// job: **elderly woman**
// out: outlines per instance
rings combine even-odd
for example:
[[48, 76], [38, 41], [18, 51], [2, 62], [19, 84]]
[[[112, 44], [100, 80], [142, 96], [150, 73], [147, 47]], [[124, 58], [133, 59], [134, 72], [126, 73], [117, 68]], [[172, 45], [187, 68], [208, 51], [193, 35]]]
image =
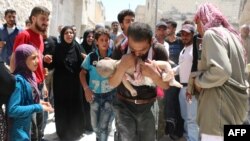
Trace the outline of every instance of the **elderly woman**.
[[200, 127], [201, 137], [201, 141], [223, 141], [224, 125], [242, 125], [247, 118], [248, 105], [247, 82], [246, 83], [247, 78], [245, 72], [246, 59], [245, 61], [244, 51], [239, 34], [233, 28], [222, 14], [214, 5], [207, 3], [199, 6], [198, 10], [195, 16], [195, 20], [199, 34], [203, 36], [201, 59], [198, 70], [202, 72], [198, 76], [194, 77], [194, 86], [199, 93], [198, 104], [198, 109], [197, 120]]
[[81, 137], [83, 133], [83, 122], [84, 118], [83, 107], [83, 94], [81, 90], [79, 75], [81, 62], [82, 62], [82, 58], [80, 52], [80, 48], [78, 44], [74, 40], [74, 33], [72, 27], [66, 25], [61, 31], [60, 35], [61, 41], [56, 48], [55, 53], [53, 56], [54, 74], [53, 79], [54, 77], [54, 87], [53, 85], [54, 93], [54, 100], [55, 116], [56, 130], [57, 134], [61, 140], [75, 140]]

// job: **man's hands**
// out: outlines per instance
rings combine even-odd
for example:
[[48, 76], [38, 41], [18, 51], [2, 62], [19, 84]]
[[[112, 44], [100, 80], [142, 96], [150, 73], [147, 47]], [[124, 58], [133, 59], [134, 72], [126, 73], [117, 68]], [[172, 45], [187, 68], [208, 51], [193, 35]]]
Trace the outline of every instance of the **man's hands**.
[[160, 72], [161, 70], [158, 68], [159, 67], [154, 64], [152, 60], [148, 60], [144, 62], [140, 62], [141, 72], [143, 76], [146, 76], [152, 78], [152, 79], [156, 77], [161, 77]]
[[136, 56], [132, 54], [127, 54], [122, 56], [120, 66], [122, 66], [122, 67], [125, 71], [124, 72], [129, 69], [133, 67], [135, 67], [136, 63]]
[[194, 87], [196, 91], [200, 93], [202, 90], [202, 88], [196, 85], [195, 80], [194, 78]]
[[44, 62], [48, 64], [52, 63], [52, 55], [50, 55], [46, 54], [43, 59]]
[[4, 41], [0, 41], [0, 48], [3, 48], [6, 44], [6, 42]]

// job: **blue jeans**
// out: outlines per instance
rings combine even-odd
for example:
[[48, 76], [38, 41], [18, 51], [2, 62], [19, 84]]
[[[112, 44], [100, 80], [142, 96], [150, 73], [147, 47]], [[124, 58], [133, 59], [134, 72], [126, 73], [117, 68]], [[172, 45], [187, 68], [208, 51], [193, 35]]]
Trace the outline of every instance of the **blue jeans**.
[[95, 97], [93, 102], [90, 104], [91, 124], [93, 129], [96, 134], [96, 136], [99, 140], [100, 141], [107, 141], [108, 135], [108, 127], [110, 119], [113, 113], [112, 105], [113, 95], [114, 91], [110, 92], [101, 94], [94, 94]]
[[184, 120], [184, 129], [186, 134], [184, 134], [185, 137], [187, 141], [198, 141], [199, 139], [199, 129], [196, 121], [197, 109], [197, 101], [195, 97], [196, 96], [192, 96], [192, 101], [191, 105], [186, 99], [186, 88], [188, 87], [182, 87], [179, 94], [179, 99], [180, 105], [181, 115]]

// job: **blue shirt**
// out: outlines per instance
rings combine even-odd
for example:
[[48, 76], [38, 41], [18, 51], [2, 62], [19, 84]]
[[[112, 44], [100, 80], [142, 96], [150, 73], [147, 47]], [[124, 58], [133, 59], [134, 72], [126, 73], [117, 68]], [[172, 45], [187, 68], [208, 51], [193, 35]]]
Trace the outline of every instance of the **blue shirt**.
[[180, 38], [177, 38], [174, 42], [170, 42], [166, 41], [169, 43], [169, 60], [173, 61], [176, 65], [177, 65], [179, 61], [179, 57], [180, 53], [183, 48], [184, 47], [182, 42]]
[[[105, 93], [109, 92], [113, 90], [114, 89], [110, 87], [108, 79], [103, 77], [97, 72], [96, 68], [96, 64], [99, 60], [104, 59], [99, 55], [98, 48], [95, 52], [91, 52], [91, 53], [87, 55], [85, 59], [81, 65], [81, 68], [87, 71], [88, 71], [89, 75], [89, 88], [95, 93]], [[112, 51], [111, 50], [109, 47], [108, 51], [108, 55], [107, 57], [111, 56]]]
[[30, 131], [32, 114], [36, 112], [42, 112], [43, 110], [41, 105], [39, 104], [34, 104], [34, 102], [32, 96], [32, 89], [29, 83], [20, 75], [16, 75], [16, 87], [10, 98], [7, 109], [8, 113], [8, 116], [10, 120], [10, 134], [9, 132], [10, 141], [30, 141]]
[[10, 63], [10, 57], [13, 51], [13, 47], [15, 39], [17, 35], [20, 31], [21, 31], [23, 30], [19, 27], [15, 27], [14, 31], [13, 32], [9, 34], [7, 29], [7, 25], [5, 23], [4, 25], [0, 27], [0, 41], [5, 41], [6, 43], [4, 47], [3, 46], [1, 53], [0, 51], [0, 55], [4, 61], [5, 62], [9, 65]]

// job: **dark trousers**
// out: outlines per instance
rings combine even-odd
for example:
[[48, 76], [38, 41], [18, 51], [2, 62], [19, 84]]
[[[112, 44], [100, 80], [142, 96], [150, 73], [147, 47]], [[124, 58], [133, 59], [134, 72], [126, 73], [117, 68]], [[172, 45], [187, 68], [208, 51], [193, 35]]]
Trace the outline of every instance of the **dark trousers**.
[[[165, 95], [165, 118], [166, 124], [165, 133], [171, 137], [169, 138], [176, 139], [182, 137], [184, 130], [184, 121], [181, 116], [180, 110], [179, 97], [179, 93], [180, 89], [176, 87], [170, 87], [170, 88], [164, 91]], [[179, 76], [176, 76], [175, 78], [178, 82], [179, 80]]]
[[148, 104], [136, 105], [132, 103], [128, 102], [121, 101], [115, 98], [113, 106], [114, 106], [115, 113], [116, 119], [116, 126], [118, 134], [118, 135], [115, 136], [119, 138], [115, 140], [124, 141], [154, 141], [155, 139], [155, 120], [153, 114], [151, 110], [151, 105], [152, 107], [153, 103]]

